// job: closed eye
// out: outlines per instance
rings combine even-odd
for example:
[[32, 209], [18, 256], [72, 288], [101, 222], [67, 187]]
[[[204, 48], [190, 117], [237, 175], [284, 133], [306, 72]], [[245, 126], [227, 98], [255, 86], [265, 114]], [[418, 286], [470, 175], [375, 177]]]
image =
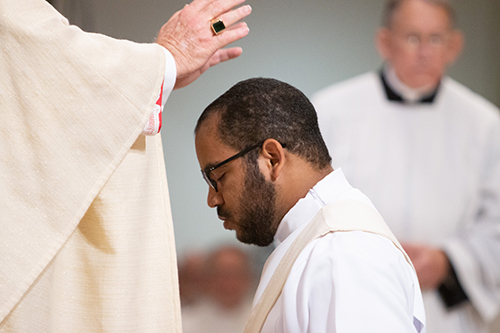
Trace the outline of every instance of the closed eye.
[[226, 165], [216, 169], [211, 172], [211, 177], [214, 181], [219, 182], [220, 182], [221, 179], [223, 179], [228, 170]]
[[226, 174], [225, 171], [223, 174], [214, 179], [215, 181], [220, 183], [222, 179], [223, 179]]

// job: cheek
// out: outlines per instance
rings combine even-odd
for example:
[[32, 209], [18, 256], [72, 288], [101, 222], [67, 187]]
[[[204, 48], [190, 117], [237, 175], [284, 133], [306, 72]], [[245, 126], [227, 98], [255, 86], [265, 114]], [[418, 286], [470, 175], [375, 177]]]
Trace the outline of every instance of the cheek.
[[392, 46], [391, 51], [387, 59], [387, 60], [394, 68], [398, 73], [406, 72], [416, 64], [418, 60], [417, 52], [414, 52], [397, 44]]
[[449, 54], [445, 53], [446, 54], [441, 54], [436, 62], [438, 69], [443, 73], [446, 69], [452, 62], [452, 59], [451, 59]]
[[242, 197], [242, 192], [240, 187], [231, 187], [231, 189], [227, 188], [222, 190], [223, 198], [223, 203], [222, 207], [224, 210], [228, 210], [232, 218], [239, 218], [240, 212], [241, 211], [240, 207], [245, 204], [244, 200], [245, 201]]
[[395, 53], [393, 58], [389, 59], [389, 62], [393, 67], [397, 74], [400, 79], [403, 79], [412, 73], [413, 69], [418, 63], [418, 59], [416, 55], [410, 52], [406, 52], [402, 50], [401, 52]]

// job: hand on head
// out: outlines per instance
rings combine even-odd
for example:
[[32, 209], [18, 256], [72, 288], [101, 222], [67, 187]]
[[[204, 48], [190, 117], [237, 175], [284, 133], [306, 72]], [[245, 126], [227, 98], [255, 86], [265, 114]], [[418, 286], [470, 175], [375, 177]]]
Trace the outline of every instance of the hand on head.
[[[186, 86], [195, 80], [210, 67], [222, 62], [239, 56], [242, 51], [240, 47], [221, 49], [227, 45], [240, 39], [248, 34], [249, 30], [245, 22], [236, 23], [251, 13], [251, 7], [247, 5], [232, 9], [245, 0], [195, 0], [181, 10], [175, 13], [161, 29], [158, 35], [156, 42], [166, 48], [174, 57], [177, 68], [177, 74], [176, 89]], [[226, 28], [223, 32], [215, 35], [211, 28], [212, 19], [219, 19], [223, 21]]]

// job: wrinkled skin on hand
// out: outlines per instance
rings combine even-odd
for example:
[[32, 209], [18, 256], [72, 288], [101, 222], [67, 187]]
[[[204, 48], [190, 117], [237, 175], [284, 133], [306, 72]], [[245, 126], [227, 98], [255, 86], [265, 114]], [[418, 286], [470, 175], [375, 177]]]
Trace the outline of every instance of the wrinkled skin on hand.
[[[222, 62], [237, 57], [242, 53], [242, 49], [238, 47], [223, 49], [222, 48], [246, 36], [250, 32], [245, 22], [237, 22], [251, 13], [251, 7], [247, 5], [232, 9], [246, 0], [194, 0], [193, 2], [174, 14], [160, 30], [156, 42], [166, 48], [174, 57], [177, 69], [177, 78], [175, 89], [181, 88], [191, 83], [210, 67]], [[221, 19], [227, 28], [218, 35], [214, 35], [211, 29], [211, 21], [216, 18]]]

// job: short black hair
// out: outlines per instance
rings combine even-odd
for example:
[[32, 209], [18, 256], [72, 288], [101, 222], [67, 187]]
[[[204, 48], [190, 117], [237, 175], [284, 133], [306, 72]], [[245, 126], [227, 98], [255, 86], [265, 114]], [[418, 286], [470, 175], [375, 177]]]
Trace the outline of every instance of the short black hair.
[[211, 114], [218, 114], [220, 120], [218, 127], [219, 136], [223, 143], [237, 150], [241, 150], [270, 138], [274, 139], [285, 145], [288, 151], [305, 159], [318, 169], [324, 169], [330, 165], [331, 159], [319, 129], [316, 111], [307, 97], [298, 89], [284, 82], [275, 79], [265, 78], [253, 78], [239, 82], [209, 105], [203, 112], [198, 120], [195, 131], [195, 135], [203, 123]]
[[[391, 27], [395, 13], [399, 8], [403, 2], [408, 0], [387, 0], [384, 7], [382, 18], [382, 25], [387, 28]], [[421, 0], [440, 7], [445, 9], [450, 19], [450, 22], [453, 28], [456, 24], [456, 15], [454, 10], [451, 4], [450, 0]]]

